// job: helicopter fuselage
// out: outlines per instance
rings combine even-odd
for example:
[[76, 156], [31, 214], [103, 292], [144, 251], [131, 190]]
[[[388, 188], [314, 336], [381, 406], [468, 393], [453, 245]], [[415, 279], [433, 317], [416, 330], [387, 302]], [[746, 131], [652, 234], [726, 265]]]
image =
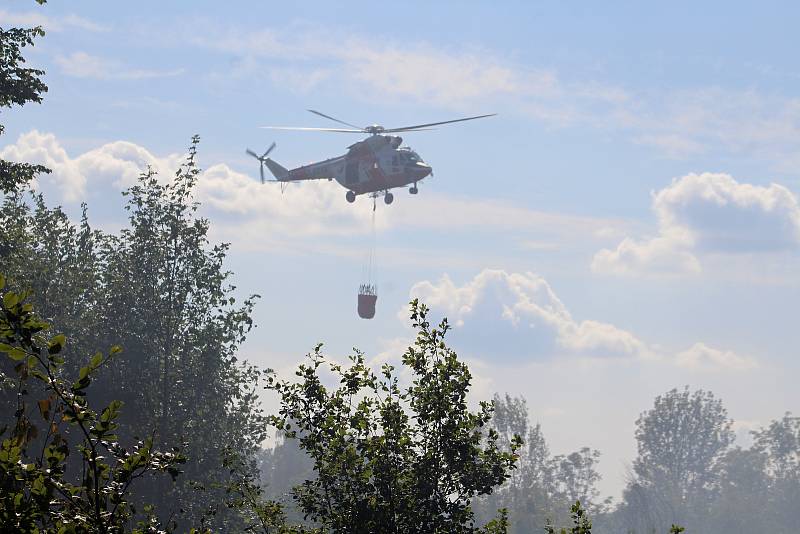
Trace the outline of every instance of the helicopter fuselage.
[[431, 167], [422, 160], [417, 153], [408, 147], [402, 147], [402, 137], [387, 135], [373, 135], [350, 146], [348, 151], [345, 155], [287, 170], [281, 168], [268, 158], [265, 162], [278, 181], [284, 182], [325, 179], [335, 180], [348, 190], [347, 200], [351, 202], [355, 200], [355, 196], [365, 194], [386, 195], [387, 202], [391, 202], [390, 189], [412, 185], [411, 193], [417, 193], [416, 183], [433, 173]]

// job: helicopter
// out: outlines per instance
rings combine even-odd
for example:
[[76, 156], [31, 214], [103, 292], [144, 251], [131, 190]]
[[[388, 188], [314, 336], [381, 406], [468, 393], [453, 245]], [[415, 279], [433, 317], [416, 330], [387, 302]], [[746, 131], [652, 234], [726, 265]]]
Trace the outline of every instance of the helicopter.
[[[261, 182], [265, 181], [286, 183], [310, 180], [334, 180], [347, 189], [345, 199], [352, 204], [358, 195], [368, 194], [374, 198], [383, 196], [385, 204], [390, 205], [394, 199], [391, 189], [410, 186], [409, 193], [415, 196], [418, 192], [417, 183], [433, 173], [431, 166], [424, 162], [416, 152], [409, 147], [402, 146], [403, 138], [389, 134], [430, 130], [435, 126], [490, 117], [497, 114], [489, 114], [396, 128], [385, 128], [377, 124], [361, 127], [335, 118], [315, 110], [308, 109], [312, 113], [341, 124], [349, 128], [330, 128], [263, 126], [268, 129], [369, 134], [367, 138], [350, 145], [346, 154], [289, 170], [268, 157], [277, 145], [273, 142], [261, 156], [248, 148], [245, 152], [259, 161]], [[265, 165], [275, 179], [265, 180]]]

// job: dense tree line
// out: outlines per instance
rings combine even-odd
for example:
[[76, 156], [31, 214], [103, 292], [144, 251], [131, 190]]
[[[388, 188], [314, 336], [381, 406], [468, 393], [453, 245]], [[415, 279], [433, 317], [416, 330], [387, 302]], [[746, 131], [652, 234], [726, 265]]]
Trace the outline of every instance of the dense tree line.
[[760, 429], [751, 432], [752, 445], [746, 448], [735, 444], [732, 423], [721, 401], [710, 392], [686, 388], [669, 391], [655, 398], [653, 407], [642, 413], [636, 423], [635, 437], [638, 452], [621, 499], [612, 506], [611, 499], [600, 499], [596, 484], [600, 478], [596, 470], [599, 451], [583, 448], [571, 454], [552, 457], [539, 425], [530, 426], [525, 398], [495, 396], [495, 415], [493, 423], [501, 434], [515, 432], [528, 437], [520, 455], [519, 467], [507, 483], [491, 495], [478, 501], [476, 507], [487, 512], [501, 506], [509, 508], [511, 532], [538, 532], [551, 519], [565, 524], [570, 503], [578, 499], [593, 518], [594, 532], [604, 534], [646, 534], [666, 532], [673, 525], [680, 525], [688, 531], [713, 534], [762, 532], [790, 534], [800, 522], [800, 418], [787, 413]]
[[[185, 466], [186, 473], [177, 484], [160, 481], [141, 486], [141, 501], [171, 503], [175, 510], [164, 510], [170, 515], [198, 518], [219, 500], [210, 489], [202, 499], [190, 487], [198, 484], [206, 486], [225, 477], [219, 459], [225, 446], [232, 446], [251, 456], [263, 440], [266, 426], [256, 400], [260, 370], [237, 360], [236, 351], [251, 327], [252, 297], [237, 305], [223, 265], [227, 246], [208, 244], [208, 221], [196, 216], [197, 205], [191, 201], [191, 193], [199, 171], [194, 163], [196, 140], [185, 163], [165, 184], [149, 169], [127, 193], [129, 225], [115, 235], [91, 229], [86, 207], [82, 221], [74, 225], [62, 210], [48, 208], [42, 196], [18, 192], [6, 195], [0, 214], [0, 268], [12, 289], [30, 292], [33, 306], [72, 341], [64, 351], [66, 372], [77, 372], [83, 355], [116, 344], [125, 350], [100, 372], [90, 396], [101, 404], [120, 399], [127, 408], [120, 416], [120, 439], [127, 443], [151, 435], [158, 446], [179, 445], [191, 460]], [[2, 400], [7, 410], [15, 402], [13, 392], [7, 391]]]
[[585, 447], [566, 455], [552, 456], [540, 424], [530, 425], [527, 404], [525, 398], [495, 395], [493, 400], [495, 409], [492, 424], [503, 437], [517, 435], [524, 436], [525, 443], [520, 452], [519, 465], [507, 483], [492, 494], [476, 501], [476, 508], [484, 515], [490, 515], [497, 509], [505, 506], [509, 511], [511, 532], [543, 532], [548, 521], [567, 522], [569, 518], [570, 506], [577, 501], [581, 502], [585, 510], [594, 515], [604, 512], [608, 503], [601, 500], [596, 486], [600, 477], [596, 469], [600, 455], [599, 451]]
[[731, 420], [719, 399], [708, 391], [672, 390], [655, 398], [654, 407], [643, 413], [636, 423], [637, 456], [620, 504], [613, 512], [598, 520], [599, 532], [647, 533], [663, 529], [663, 525], [675, 523], [686, 527], [688, 532], [701, 532], [713, 534], [758, 532], [785, 533], [795, 532], [800, 519], [800, 419], [789, 413], [752, 433], [753, 444], [747, 448], [735, 445]]
[[[199, 216], [192, 195], [200, 171], [195, 161], [198, 138], [193, 139], [185, 161], [173, 177], [159, 176], [151, 169], [144, 169], [136, 185], [126, 190], [128, 224], [115, 234], [92, 228], [87, 205], [80, 222], [73, 222], [60, 208], [48, 206], [44, 197], [27, 189], [32, 179], [46, 168], [24, 163], [0, 161], [0, 184], [4, 193], [0, 214], [0, 270], [10, 293], [22, 297], [53, 330], [70, 340], [62, 349], [59, 373], [73, 377], [83, 372], [86, 356], [113, 346], [123, 347], [111, 363], [92, 370], [92, 388], [85, 393], [92, 406], [108, 406], [114, 401], [125, 407], [115, 415], [119, 444], [130, 447], [146, 438], [157, 448], [178, 448], [187, 460], [177, 481], [156, 477], [131, 490], [130, 500], [142, 510], [145, 503], [159, 503], [160, 523], [195, 524], [202, 518], [211, 526], [227, 525], [231, 515], [219, 506], [230, 471], [223, 465], [224, 450], [231, 448], [251, 459], [266, 435], [266, 421], [256, 400], [261, 371], [237, 359], [236, 351], [252, 326], [251, 316], [255, 295], [237, 304], [229, 272], [223, 267], [228, 245], [208, 242], [209, 222]], [[45, 33], [40, 29], [0, 29], [0, 107], [39, 102], [47, 88], [41, 79], [43, 71], [26, 67], [23, 51]], [[13, 377], [19, 377], [19, 363], [12, 359], [2, 359], [3, 386], [0, 390], [0, 408], [5, 415], [19, 412], [20, 394]], [[46, 383], [28, 382], [25, 392], [46, 397]], [[73, 455], [65, 460], [77, 468], [81, 462]]]

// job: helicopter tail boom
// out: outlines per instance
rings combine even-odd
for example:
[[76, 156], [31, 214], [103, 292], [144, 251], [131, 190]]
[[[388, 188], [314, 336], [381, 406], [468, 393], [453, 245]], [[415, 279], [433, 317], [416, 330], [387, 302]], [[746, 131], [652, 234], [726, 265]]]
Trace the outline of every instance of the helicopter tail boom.
[[290, 178], [290, 172], [285, 168], [270, 158], [265, 158], [264, 163], [270, 171], [275, 177], [279, 181], [288, 181]]

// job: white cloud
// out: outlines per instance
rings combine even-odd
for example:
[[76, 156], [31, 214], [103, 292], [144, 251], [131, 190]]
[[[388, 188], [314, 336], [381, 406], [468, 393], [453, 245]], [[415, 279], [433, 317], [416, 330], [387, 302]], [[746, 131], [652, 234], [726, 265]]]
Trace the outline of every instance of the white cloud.
[[751, 90], [734, 90], [715, 87], [682, 90], [658, 95], [658, 102], [644, 100], [644, 112], [633, 120], [632, 125], [637, 132], [634, 137], [638, 142], [655, 146], [665, 151], [667, 155], [681, 157], [707, 151], [711, 148], [724, 149], [733, 153], [744, 153], [758, 156], [780, 168], [786, 169], [786, 162], [792, 161], [800, 148], [800, 99], [764, 94]]
[[707, 254], [751, 254], [767, 252], [792, 251], [800, 249], [800, 207], [796, 196], [785, 187], [774, 183], [766, 187], [738, 182], [726, 174], [704, 173], [686, 175], [653, 195], [653, 209], [658, 219], [659, 235], [651, 239], [637, 240], [627, 237], [614, 249], [602, 249], [593, 258], [592, 269], [596, 272], [618, 274], [670, 274], [695, 273], [701, 271], [698, 257]]
[[[504, 201], [487, 198], [475, 199], [455, 196], [451, 194], [443, 195], [421, 188], [420, 194], [409, 207], [399, 204], [385, 215], [391, 225], [416, 226], [432, 229], [450, 230], [460, 228], [503, 230], [507, 232], [535, 232], [540, 235], [548, 235], [554, 238], [551, 243], [559, 243], [562, 247], [566, 241], [603, 239], [627, 231], [627, 223], [618, 219], [605, 218], [532, 210]], [[520, 247], [531, 248], [523, 242]]]
[[[283, 192], [278, 184], [260, 184], [253, 175], [239, 172], [227, 165], [217, 163], [206, 168], [199, 179], [196, 193], [205, 213], [213, 215], [215, 238], [234, 241], [249, 249], [265, 250], [290, 244], [292, 250], [302, 251], [309, 246], [292, 238], [326, 235], [343, 238], [335, 243], [314, 243], [315, 252], [359, 258], [363, 257], [363, 247], [348, 247], [347, 238], [371, 232], [372, 200], [361, 196], [354, 205], [345, 202], [343, 189], [337, 184], [325, 181], [288, 185]], [[557, 243], [594, 240], [597, 227], [617, 233], [627, 231], [621, 221], [534, 211], [490, 199], [476, 200], [440, 195], [429, 190], [407, 202], [398, 201], [389, 209], [379, 209], [375, 218], [378, 231], [394, 228], [422, 228], [441, 231], [474, 230], [508, 233], [513, 230], [520, 237], [535, 234]], [[183, 154], [158, 155], [139, 145], [125, 141], [115, 141], [76, 155], [70, 154], [53, 134], [33, 130], [20, 136], [14, 144], [0, 148], [0, 157], [14, 161], [25, 161], [43, 164], [53, 170], [53, 174], [41, 176], [39, 185], [53, 200], [70, 203], [78, 202], [99, 191], [110, 196], [135, 183], [138, 175], [150, 165], [166, 181], [183, 161]], [[411, 258], [415, 261], [436, 251], [400, 251], [408, 257], [392, 259], [400, 263]], [[444, 251], [446, 258], [452, 260], [450, 252]]]
[[57, 32], [66, 30], [68, 28], [74, 28], [94, 32], [105, 32], [109, 29], [92, 21], [72, 14], [57, 18], [44, 15], [34, 11], [12, 13], [5, 10], [0, 10], [0, 25], [7, 25], [21, 27], [28, 27], [41, 26], [47, 31], [52, 31]]
[[739, 90], [714, 87], [695, 87], [682, 90], [637, 92], [615, 83], [513, 61], [496, 52], [467, 45], [456, 48], [438, 47], [424, 42], [398, 43], [338, 32], [329, 28], [298, 26], [287, 29], [266, 29], [255, 32], [235, 31], [223, 32], [208, 23], [204, 30], [186, 37], [185, 41], [235, 56], [231, 72], [218, 74], [217, 78], [228, 78], [232, 74], [251, 78], [263, 74], [277, 84], [286, 86], [281, 73], [291, 70], [291, 78], [313, 87], [322, 67], [325, 71], [325, 78], [364, 99], [377, 95], [444, 107], [460, 112], [488, 106], [494, 111], [520, 113], [554, 126], [578, 125], [625, 133], [636, 143], [655, 147], [668, 157], [681, 158], [718, 150], [739, 155], [755, 155], [781, 170], [795, 169], [800, 148], [800, 99], [748, 90]]
[[63, 73], [69, 76], [80, 78], [86, 78], [102, 80], [136, 80], [169, 77], [177, 76], [183, 74], [184, 69], [162, 70], [136, 69], [127, 66], [118, 61], [94, 56], [84, 52], [78, 51], [65, 56], [61, 55], [56, 56], [55, 60]]
[[510, 273], [500, 270], [485, 269], [464, 285], [458, 287], [446, 274], [438, 282], [422, 281], [414, 285], [410, 292], [411, 298], [419, 298], [437, 313], [445, 315], [463, 332], [470, 332], [483, 340], [482, 346], [504, 350], [508, 348], [518, 357], [530, 358], [555, 356], [563, 354], [621, 357], [650, 357], [650, 349], [629, 332], [599, 321], [576, 321], [545, 280], [534, 273]]
[[[741, 371], [756, 367], [755, 360], [727, 351], [718, 350], [699, 341], [687, 350], [675, 354], [641, 340], [631, 332], [602, 321], [575, 319], [545, 279], [533, 273], [509, 273], [502, 270], [485, 269], [459, 287], [446, 274], [436, 282], [422, 281], [413, 285], [409, 296], [419, 299], [431, 308], [432, 317], [446, 316], [454, 326], [453, 342], [467, 350], [466, 356], [481, 361], [491, 361], [506, 364], [543, 361], [566, 357], [590, 366], [602, 361], [645, 362], [682, 368], [691, 372], [711, 369]], [[405, 320], [406, 310], [402, 308], [397, 317]]]
[[715, 370], [724, 369], [741, 371], [755, 368], [758, 365], [754, 359], [747, 357], [738, 355], [734, 352], [715, 349], [708, 346], [702, 343], [697, 343], [685, 351], [678, 353], [675, 358], [677, 365], [693, 369], [708, 370]]
[[696, 249], [707, 251], [746, 252], [789, 249], [800, 245], [800, 208], [796, 196], [785, 187], [774, 183], [766, 187], [738, 182], [726, 174], [703, 173], [686, 175], [654, 195], [653, 206], [663, 233], [671, 229], [685, 229], [690, 232]]
[[352, 77], [361, 85], [365, 85], [385, 95], [395, 95], [440, 104], [463, 103], [488, 96], [514, 94], [522, 91], [525, 84], [537, 84], [540, 88], [550, 91], [555, 82], [548, 73], [526, 75], [530, 81], [494, 59], [474, 54], [449, 54], [427, 47], [403, 50], [398, 48], [386, 47], [375, 48], [351, 42], [349, 46], [338, 51]]
[[266, 29], [248, 33], [239, 31], [221, 32], [210, 24], [204, 31], [194, 32], [184, 40], [194, 45], [219, 51], [236, 57], [230, 72], [215, 77], [222, 80], [229, 75], [251, 77], [264, 74], [278, 85], [286, 86], [285, 77], [300, 80], [300, 86], [315, 85], [320, 77], [329, 78], [363, 98], [391, 97], [438, 105], [455, 110], [473, 109], [478, 105], [496, 104], [498, 100], [513, 98], [516, 111], [522, 109], [529, 115], [557, 124], [585, 122], [586, 118], [617, 111], [629, 98], [622, 88], [593, 81], [567, 82], [550, 69], [523, 67], [483, 49], [462, 48], [455, 50], [443, 49], [424, 43], [378, 43], [368, 37], [338, 34], [328, 29], [293, 28], [289, 30]]
[[23, 161], [45, 165], [52, 170], [52, 174], [39, 176], [39, 187], [55, 187], [62, 199], [67, 202], [76, 202], [84, 199], [89, 183], [93, 187], [110, 185], [119, 190], [134, 184], [138, 176], [149, 166], [163, 175], [168, 175], [179, 166], [183, 156], [175, 154], [159, 158], [140, 146], [126, 141], [107, 143], [98, 148], [86, 152], [74, 158], [70, 156], [53, 134], [33, 130], [20, 136], [15, 144], [9, 145], [0, 150], [0, 157], [13, 161]]
[[[288, 187], [284, 194], [276, 184], [262, 185], [251, 177], [235, 171], [222, 163], [210, 167], [201, 174], [195, 191], [196, 199], [203, 204], [205, 212], [212, 212], [218, 216], [217, 231], [225, 237], [238, 237], [242, 240], [274, 244], [276, 236], [283, 240], [288, 237], [315, 235], [343, 235], [366, 231], [370, 214], [369, 206], [362, 202], [359, 209], [345, 202], [340, 189], [329, 184], [311, 183]], [[43, 164], [53, 170], [52, 174], [40, 176], [38, 187], [46, 189], [53, 188], [62, 201], [77, 202], [85, 199], [87, 192], [106, 187], [118, 192], [134, 184], [139, 176], [148, 166], [153, 168], [163, 180], [168, 180], [184, 160], [184, 154], [157, 156], [141, 146], [125, 141], [111, 142], [73, 157], [69, 155], [53, 134], [34, 130], [20, 136], [16, 143], [0, 149], [0, 157], [14, 161], [24, 161]]]
[[340, 188], [326, 181], [288, 185], [282, 193], [279, 184], [261, 184], [250, 176], [233, 170], [225, 164], [216, 164], [204, 171], [198, 183], [196, 192], [198, 200], [202, 202], [205, 212], [212, 212], [227, 218], [215, 217], [222, 232], [227, 233], [226, 239], [237, 236], [236, 241], [250, 243], [254, 248], [272, 247], [276, 241], [282, 242], [291, 237], [318, 236], [346, 236], [368, 232], [372, 208], [365, 202], [358, 202], [354, 205], [346, 202]]
[[614, 249], [602, 249], [593, 258], [591, 267], [594, 272], [622, 275], [632, 275], [644, 273], [656, 276], [697, 273], [702, 270], [696, 257], [685, 249], [686, 236], [661, 236], [649, 240], [637, 241], [629, 237], [624, 238], [620, 244]]

